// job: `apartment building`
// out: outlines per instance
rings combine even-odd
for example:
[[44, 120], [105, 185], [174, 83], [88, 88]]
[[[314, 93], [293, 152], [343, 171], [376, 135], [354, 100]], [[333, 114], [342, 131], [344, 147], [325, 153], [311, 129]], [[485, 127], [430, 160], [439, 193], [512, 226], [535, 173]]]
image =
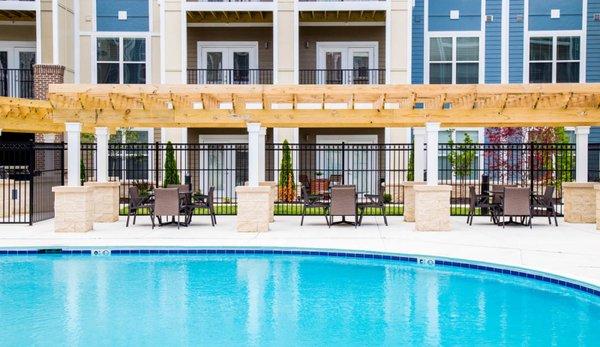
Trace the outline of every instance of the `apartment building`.
[[[481, 0], [294, 1], [286, 0], [263, 1], [103, 0], [40, 0], [28, 1], [0, 0], [0, 93], [7, 96], [44, 97], [34, 93], [32, 65], [39, 64], [64, 66], [64, 71], [53, 72], [53, 81], [73, 83], [268, 84], [340, 84], [387, 84], [562, 83], [599, 82], [600, 75], [600, 0]], [[325, 143], [329, 141], [363, 143], [401, 143], [410, 141], [411, 130], [404, 128], [379, 128], [351, 129], [276, 128], [267, 130], [267, 139], [276, 142]], [[206, 142], [247, 142], [247, 135], [244, 129], [134, 129], [143, 141]], [[485, 141], [483, 129], [460, 129], [452, 134], [443, 128], [444, 136], [459, 140], [467, 133], [476, 141]], [[600, 130], [594, 129], [590, 141], [600, 141]]]

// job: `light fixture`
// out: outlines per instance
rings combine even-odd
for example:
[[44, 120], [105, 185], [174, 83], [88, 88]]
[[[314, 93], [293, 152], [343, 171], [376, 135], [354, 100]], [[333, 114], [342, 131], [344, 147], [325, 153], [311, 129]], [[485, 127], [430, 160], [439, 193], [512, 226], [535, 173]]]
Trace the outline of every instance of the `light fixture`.
[[269, 49], [269, 42], [267, 41], [265, 41], [264, 45], [264, 49]]
[[309, 42], [307, 41], [305, 41], [304, 46], [307, 50], [309, 47]]

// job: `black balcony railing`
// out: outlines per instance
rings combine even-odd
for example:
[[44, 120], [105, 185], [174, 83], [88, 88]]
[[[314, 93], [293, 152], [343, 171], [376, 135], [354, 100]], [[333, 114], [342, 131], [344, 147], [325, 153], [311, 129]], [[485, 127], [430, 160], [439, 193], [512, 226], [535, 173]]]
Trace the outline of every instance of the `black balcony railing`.
[[188, 73], [187, 78], [188, 84], [273, 84], [273, 69], [188, 69]]
[[34, 98], [33, 85], [33, 71], [30, 69], [0, 69], [0, 96], [5, 96], [27, 98]]
[[299, 72], [299, 83], [302, 84], [385, 84], [385, 69], [301, 69]]

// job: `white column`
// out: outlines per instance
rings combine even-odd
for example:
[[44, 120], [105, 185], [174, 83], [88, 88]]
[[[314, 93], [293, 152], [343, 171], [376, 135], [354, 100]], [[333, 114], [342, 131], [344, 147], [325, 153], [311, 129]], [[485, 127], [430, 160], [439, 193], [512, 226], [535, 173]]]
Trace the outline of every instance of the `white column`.
[[81, 186], [80, 175], [81, 146], [80, 145], [81, 127], [81, 123], [65, 123], [67, 138], [68, 150], [67, 154], [68, 158], [68, 163], [67, 167], [68, 171], [67, 181], [67, 185], [73, 187]]
[[590, 126], [578, 126], [575, 128], [576, 134], [576, 182], [588, 182], [588, 138], [590, 131]]
[[96, 142], [97, 146], [96, 157], [97, 165], [96, 169], [97, 173], [96, 174], [97, 182], [108, 182], [108, 147], [109, 133], [107, 127], [96, 127], [95, 131], [96, 135]]
[[420, 128], [413, 128], [414, 140], [414, 153], [413, 157], [414, 179], [415, 182], [423, 182], [424, 180], [425, 162], [426, 164], [425, 151], [425, 135], [426, 133], [425, 128], [420, 127]]
[[265, 181], [265, 167], [266, 163], [265, 159], [266, 129], [265, 127], [261, 127], [259, 133], [259, 151], [258, 174], [258, 181], [261, 182]]
[[261, 128], [260, 123], [247, 123], [248, 137], [248, 185], [252, 187], [257, 187], [259, 184], [259, 179], [260, 163], [260, 130]]
[[438, 134], [440, 127], [440, 122], [426, 122], [427, 144], [427, 185], [434, 186], [438, 184]]

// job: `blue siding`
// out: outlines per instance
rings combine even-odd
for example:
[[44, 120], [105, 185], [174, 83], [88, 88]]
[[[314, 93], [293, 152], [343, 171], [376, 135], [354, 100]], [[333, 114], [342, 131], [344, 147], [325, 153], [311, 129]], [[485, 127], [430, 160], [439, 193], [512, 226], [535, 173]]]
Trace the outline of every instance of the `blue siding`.
[[[97, 31], [134, 31], [136, 32], [149, 31], [149, 0], [97, 0], [96, 8], [97, 26]], [[128, 20], [118, 20], [118, 11], [127, 11], [128, 15]]]
[[[428, 31], [465, 31], [481, 30], [481, 1], [467, 0], [429, 0], [428, 12]], [[460, 10], [459, 20], [450, 20], [450, 10]]]
[[502, 0], [486, 0], [486, 15], [493, 15], [493, 22], [486, 22], [485, 31], [485, 83], [501, 83], [501, 32], [502, 10]]
[[[594, 21], [593, 18], [594, 13], [600, 13], [600, 0], [588, 0], [587, 36], [587, 50], [586, 82], [600, 82], [600, 21]], [[598, 142], [600, 144], [600, 138]]]
[[509, 14], [510, 12], [509, 23], [509, 83], [523, 83], [523, 55], [524, 25], [523, 21], [517, 21], [517, 16], [524, 16], [524, 0], [509, 0], [510, 7]]
[[[529, 30], [580, 30], [582, 27], [582, 0], [529, 0]], [[560, 9], [560, 18], [556, 19], [551, 19], [551, 9]]]
[[412, 15], [412, 58], [411, 56], [412, 64], [411, 78], [413, 84], [424, 84], [423, 78], [424, 50], [424, 0], [416, 0]]

